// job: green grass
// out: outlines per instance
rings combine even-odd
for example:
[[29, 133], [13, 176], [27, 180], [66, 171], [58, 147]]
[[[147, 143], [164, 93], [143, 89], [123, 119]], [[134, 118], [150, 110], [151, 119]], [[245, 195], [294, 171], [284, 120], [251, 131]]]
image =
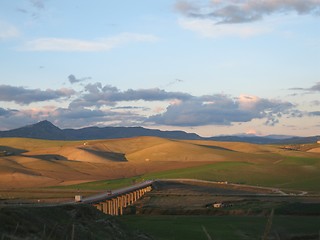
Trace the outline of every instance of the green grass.
[[301, 165], [299, 166], [308, 165], [313, 165], [320, 164], [320, 158], [314, 158], [304, 157], [290, 156], [286, 156], [284, 160], [280, 163], [278, 164], [283, 165]]
[[[253, 216], [124, 216], [119, 219], [128, 225], [131, 230], [139, 229], [151, 235], [160, 240], [165, 239], [182, 239], [186, 240], [201, 239], [206, 240], [208, 239], [203, 230], [204, 227], [212, 239], [231, 240], [255, 240], [260, 239], [264, 232], [265, 226], [267, 221], [267, 217]], [[273, 218], [273, 223], [270, 235], [275, 236], [276, 233], [280, 236], [317, 235], [319, 230], [320, 217], [303, 217], [277, 216]]]
[[149, 179], [177, 178], [187, 178], [207, 180], [216, 181], [224, 181], [229, 180], [226, 178], [233, 178], [234, 169], [245, 168], [251, 165], [250, 163], [242, 162], [221, 162], [212, 164], [196, 167], [180, 169], [166, 171], [148, 174], [147, 174], [142, 177]]
[[138, 181], [141, 181], [140, 177], [133, 177], [131, 178], [127, 178], [111, 180], [106, 180], [96, 181], [78, 184], [65, 186], [57, 186], [49, 187], [47, 188], [62, 189], [81, 190], [104, 190], [102, 191], [117, 189], [132, 185]]
[[132, 178], [107, 181], [101, 181], [94, 183], [81, 184], [75, 187], [96, 190], [113, 189], [130, 185], [136, 181], [142, 181], [145, 179], [168, 179], [185, 178], [198, 179], [212, 181], [227, 181], [233, 183], [245, 184], [258, 186], [275, 187], [286, 189], [316, 192], [320, 192], [320, 159], [303, 157], [290, 157], [286, 156], [283, 161], [278, 164], [274, 164], [270, 162], [246, 162], [245, 159], [243, 161], [223, 162], [219, 162], [211, 164], [194, 167], [157, 172], [146, 174]]
[[102, 190], [120, 188], [130, 185], [135, 182], [143, 181], [145, 179], [168, 179], [185, 178], [198, 179], [212, 181], [227, 181], [233, 183], [245, 184], [258, 186], [275, 187], [294, 190], [309, 191], [320, 192], [320, 158], [283, 156], [277, 156], [281, 161], [278, 163], [264, 161], [250, 162], [243, 161], [221, 162], [200, 166], [150, 173], [138, 176], [132, 178], [112, 180], [101, 181], [79, 184], [70, 186], [58, 187], [61, 188], [87, 190]]

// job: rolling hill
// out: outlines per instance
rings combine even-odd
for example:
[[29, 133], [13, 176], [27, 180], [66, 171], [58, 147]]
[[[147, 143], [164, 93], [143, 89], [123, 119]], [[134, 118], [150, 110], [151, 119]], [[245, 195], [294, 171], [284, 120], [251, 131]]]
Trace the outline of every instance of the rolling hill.
[[96, 140], [68, 141], [19, 138], [0, 138], [0, 188], [14, 188], [37, 187], [60, 185], [67, 185], [85, 182], [112, 179], [121, 179], [140, 176], [144, 176], [148, 178], [158, 177], [166, 171], [177, 171], [163, 176], [186, 177], [193, 177], [210, 180], [223, 180], [240, 182], [265, 184], [269, 185], [274, 183], [285, 186], [289, 186], [295, 182], [310, 181], [310, 186], [314, 186], [313, 181], [319, 181], [320, 171], [319, 144], [305, 144], [298, 150], [287, 149], [277, 145], [262, 145], [234, 142], [222, 142], [203, 140], [175, 140], [156, 137], [143, 136], [131, 138]]

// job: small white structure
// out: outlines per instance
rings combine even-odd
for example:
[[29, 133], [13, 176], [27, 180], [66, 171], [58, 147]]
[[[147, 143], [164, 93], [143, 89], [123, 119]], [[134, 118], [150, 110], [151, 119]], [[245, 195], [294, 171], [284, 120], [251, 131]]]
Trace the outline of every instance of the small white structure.
[[215, 208], [220, 208], [224, 207], [224, 204], [222, 203], [214, 203], [213, 206]]
[[75, 202], [81, 202], [82, 200], [82, 196], [80, 195], [75, 195]]

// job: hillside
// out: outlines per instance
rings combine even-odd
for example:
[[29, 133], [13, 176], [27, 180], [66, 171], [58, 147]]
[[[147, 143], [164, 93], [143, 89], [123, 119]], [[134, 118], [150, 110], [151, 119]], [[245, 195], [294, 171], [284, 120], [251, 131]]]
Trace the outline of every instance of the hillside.
[[[218, 167], [213, 173], [196, 176], [213, 180], [226, 179], [241, 181], [246, 178], [246, 174], [233, 177], [237, 170], [244, 173], [248, 172], [252, 178], [256, 177], [266, 179], [271, 178], [286, 182], [286, 177], [281, 176], [285, 173], [291, 178], [300, 175], [316, 179], [320, 171], [319, 144], [302, 145], [298, 150], [287, 149], [282, 146], [274, 145], [258, 145], [254, 144], [195, 140], [173, 140], [155, 137], [137, 137], [133, 138], [79, 141], [60, 141], [18, 138], [0, 138], [0, 188], [14, 188], [37, 187], [59, 185], [67, 185], [91, 181], [126, 178], [171, 170], [192, 168], [204, 166], [208, 166], [208, 169]], [[217, 170], [222, 166], [222, 170]]]

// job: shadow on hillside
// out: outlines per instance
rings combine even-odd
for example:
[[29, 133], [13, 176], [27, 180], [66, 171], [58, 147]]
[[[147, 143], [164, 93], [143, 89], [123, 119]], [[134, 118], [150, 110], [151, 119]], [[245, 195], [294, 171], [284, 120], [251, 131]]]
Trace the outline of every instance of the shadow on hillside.
[[23, 149], [14, 148], [6, 146], [0, 146], [0, 157], [3, 156], [19, 155], [28, 151], [25, 150]]
[[22, 154], [22, 156], [30, 158], [34, 158], [47, 161], [54, 161], [65, 160], [69, 160], [65, 157], [60, 155], [55, 154], [51, 154], [35, 155], [26, 155]]
[[195, 144], [198, 146], [204, 147], [217, 150], [221, 150], [233, 152], [238, 152], [227, 148], [226, 148], [215, 146], [205, 145], [199, 144]]
[[106, 159], [107, 160], [113, 161], [116, 162], [126, 162], [128, 161], [123, 153], [109, 152], [93, 150], [94, 149], [80, 148], [83, 150], [95, 155]]
[[156, 190], [165, 194], [181, 195], [181, 196], [185, 195], [186, 196], [190, 195], [191, 196], [200, 196], [204, 194], [221, 195], [225, 196], [230, 195], [230, 196], [239, 195], [237, 196], [246, 195], [255, 195], [264, 191], [260, 189], [235, 187], [231, 185], [225, 184], [216, 184], [196, 183], [198, 182], [190, 183], [164, 181], [159, 182], [155, 182], [153, 185]]

